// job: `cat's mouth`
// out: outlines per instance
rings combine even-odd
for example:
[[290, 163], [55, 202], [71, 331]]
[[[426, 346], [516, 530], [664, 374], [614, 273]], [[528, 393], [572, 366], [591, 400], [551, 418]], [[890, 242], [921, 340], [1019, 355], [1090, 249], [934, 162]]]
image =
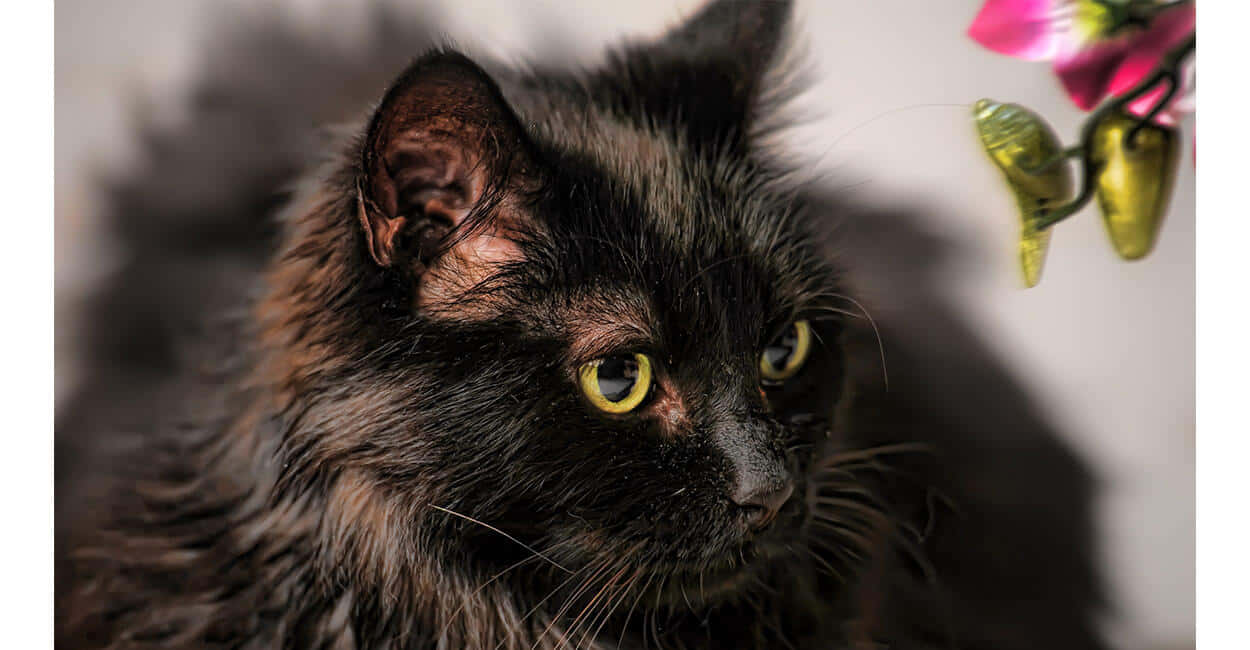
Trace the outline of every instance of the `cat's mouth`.
[[702, 537], [692, 530], [673, 525], [655, 527], [647, 536], [630, 538], [627, 533], [636, 531], [594, 526], [585, 518], [575, 517], [579, 525], [573, 530], [565, 530], [557, 537], [569, 540], [565, 544], [578, 550], [571, 565], [575, 574], [568, 585], [590, 584], [583, 590], [593, 596], [603, 590], [604, 596], [627, 593], [658, 606], [686, 606], [722, 601], [767, 584], [768, 576], [804, 557], [806, 530], [809, 523], [807, 480], [798, 480], [793, 494], [764, 529], [755, 529], [746, 517], [723, 517], [735, 512], [722, 512], [721, 534]]
[[762, 582], [763, 576], [777, 564], [783, 563], [792, 550], [779, 543], [757, 543], [746, 547], [730, 560], [709, 566], [691, 567], [673, 567], [661, 572], [664, 578], [656, 590], [656, 599], [659, 604], [688, 606], [717, 601], [739, 594]]
[[763, 534], [746, 540], [742, 545], [728, 552], [718, 561], [694, 565], [675, 564], [653, 567], [656, 578], [655, 598], [659, 604], [684, 605], [713, 602], [730, 597], [761, 583], [765, 575], [777, 567], [793, 559], [799, 550], [794, 543], [803, 523], [802, 507], [796, 505], [786, 509], [770, 529]]

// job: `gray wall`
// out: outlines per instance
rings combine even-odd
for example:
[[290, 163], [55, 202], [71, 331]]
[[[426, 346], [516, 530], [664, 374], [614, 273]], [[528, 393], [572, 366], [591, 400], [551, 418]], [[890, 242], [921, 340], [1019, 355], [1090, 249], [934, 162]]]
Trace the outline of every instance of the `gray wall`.
[[[1158, 250], [1144, 262], [1122, 263], [1115, 258], [1092, 210], [1057, 228], [1042, 285], [1026, 292], [1017, 288], [1013, 252], [1016, 224], [1011, 200], [977, 147], [971, 130], [968, 105], [980, 96], [1023, 103], [1043, 113], [1066, 138], [1076, 135], [1082, 115], [1068, 103], [1046, 66], [996, 56], [962, 36], [980, 1], [920, 3], [913, 0], [800, 1], [800, 21], [818, 83], [795, 104], [808, 121], [784, 136], [834, 180], [863, 198], [904, 199], [931, 205], [939, 230], [969, 243], [972, 253], [950, 281], [954, 295], [1060, 422], [1083, 434], [1072, 442], [1098, 466], [1107, 488], [1101, 506], [1107, 572], [1114, 585], [1119, 615], [1111, 625], [1123, 648], [1193, 647], [1194, 609], [1194, 173], [1188, 151]], [[76, 299], [110, 266], [109, 245], [96, 234], [89, 180], [94, 170], [127, 164], [127, 122], [143, 97], [157, 116], [176, 116], [178, 91], [190, 68], [199, 27], [206, 13], [228, 3], [221, 0], [61, 0], [56, 7], [56, 183], [57, 395], [74, 382], [73, 355]], [[461, 0], [451, 3], [449, 34], [479, 50], [520, 57], [535, 40], [557, 34], [589, 58], [601, 44], [623, 34], [651, 33], [689, 13], [700, 0], [631, 0], [624, 2]], [[335, 25], [329, 37], [352, 38], [352, 1], [271, 0], [314, 29]]]

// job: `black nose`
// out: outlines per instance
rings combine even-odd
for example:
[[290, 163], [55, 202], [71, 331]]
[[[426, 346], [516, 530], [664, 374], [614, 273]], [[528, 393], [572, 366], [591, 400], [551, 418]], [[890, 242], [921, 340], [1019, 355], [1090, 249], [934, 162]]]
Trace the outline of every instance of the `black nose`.
[[732, 500], [742, 509], [749, 527], [755, 531], [763, 530], [774, 520], [781, 509], [793, 494], [794, 486], [791, 479], [787, 478], [781, 481], [744, 482], [732, 496]]

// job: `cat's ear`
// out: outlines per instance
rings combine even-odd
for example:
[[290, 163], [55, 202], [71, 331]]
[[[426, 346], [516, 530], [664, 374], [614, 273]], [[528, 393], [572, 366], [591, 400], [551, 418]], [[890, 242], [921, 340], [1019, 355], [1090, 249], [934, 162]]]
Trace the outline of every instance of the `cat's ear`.
[[742, 141], [751, 131], [761, 99], [769, 93], [768, 82], [779, 63], [789, 32], [793, 9], [791, 0], [712, 0], [690, 18], [653, 43], [627, 48], [617, 63], [625, 68], [623, 78], [634, 80], [625, 91], [638, 94], [634, 100], [662, 119], [674, 119], [688, 130], [696, 143], [711, 141], [721, 145], [727, 137]]
[[[517, 178], [529, 172], [522, 127], [495, 83], [484, 70], [463, 55], [452, 52], [437, 52], [421, 58], [410, 66], [384, 96], [369, 125], [363, 145], [361, 171], [358, 182], [359, 214], [370, 256], [379, 266], [389, 267], [402, 257], [421, 273], [454, 247], [485, 255], [487, 262], [516, 251], [502, 240], [496, 241], [500, 223], [468, 233], [465, 224], [470, 218], [494, 219], [506, 204]], [[449, 233], [460, 233], [453, 243], [448, 241]]]

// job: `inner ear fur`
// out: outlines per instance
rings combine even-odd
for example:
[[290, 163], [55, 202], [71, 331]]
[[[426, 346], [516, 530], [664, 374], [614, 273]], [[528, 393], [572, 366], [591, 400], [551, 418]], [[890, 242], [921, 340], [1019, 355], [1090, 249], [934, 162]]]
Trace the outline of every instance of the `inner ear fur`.
[[[367, 130], [362, 153], [361, 174], [358, 180], [359, 218], [371, 259], [381, 267], [391, 267], [402, 257], [411, 257], [418, 272], [422, 272], [453, 248], [475, 237], [476, 220], [485, 221], [495, 216], [493, 208], [506, 201], [532, 166], [520, 124], [490, 75], [466, 57], [456, 52], [435, 52], [415, 61], [386, 93]], [[452, 242], [449, 233], [458, 233]]]

